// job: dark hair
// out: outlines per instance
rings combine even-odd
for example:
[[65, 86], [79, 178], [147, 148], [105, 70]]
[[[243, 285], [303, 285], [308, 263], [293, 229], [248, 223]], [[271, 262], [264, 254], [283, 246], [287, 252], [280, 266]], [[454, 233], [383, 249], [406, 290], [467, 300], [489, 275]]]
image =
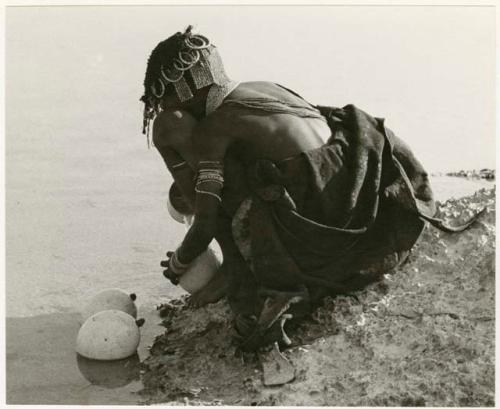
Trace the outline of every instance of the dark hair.
[[185, 33], [178, 32], [158, 44], [152, 51], [148, 59], [144, 82], [144, 94], [143, 98], [147, 98], [153, 95], [151, 91], [151, 87], [156, 80], [160, 77], [160, 71], [162, 66], [169, 66], [177, 55], [184, 43], [185, 34], [190, 30], [191, 26], [189, 26]]
[[[154, 95], [151, 88], [160, 77], [162, 66], [169, 67], [183, 46], [185, 38], [191, 35], [192, 26], [190, 24], [183, 33], [178, 32], [158, 44], [152, 51], [148, 59], [147, 64], [144, 81], [144, 93], [140, 100], [145, 104], [143, 128], [143, 133], [148, 133], [147, 128], [149, 123], [148, 118], [152, 117], [158, 108], [159, 100]], [[170, 94], [174, 92], [172, 84], [165, 84], [165, 94]]]

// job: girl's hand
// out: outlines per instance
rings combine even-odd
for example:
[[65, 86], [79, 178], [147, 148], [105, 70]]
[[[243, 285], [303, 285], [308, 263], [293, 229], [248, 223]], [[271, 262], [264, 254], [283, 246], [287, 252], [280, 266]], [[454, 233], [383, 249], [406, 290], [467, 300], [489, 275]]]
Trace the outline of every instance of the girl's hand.
[[166, 254], [169, 259], [161, 261], [160, 265], [166, 269], [163, 271], [163, 275], [168, 279], [175, 285], [178, 285], [179, 281], [179, 277], [187, 271], [189, 264], [185, 264], [180, 262], [177, 255], [177, 251], [173, 252], [169, 250]]

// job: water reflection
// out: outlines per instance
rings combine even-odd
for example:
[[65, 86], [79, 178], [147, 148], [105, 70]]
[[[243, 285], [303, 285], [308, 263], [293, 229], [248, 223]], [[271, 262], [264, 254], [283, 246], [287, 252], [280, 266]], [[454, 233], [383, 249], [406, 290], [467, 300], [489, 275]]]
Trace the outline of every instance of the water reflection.
[[103, 361], [88, 359], [76, 353], [78, 366], [81, 373], [91, 384], [105, 387], [110, 389], [122, 387], [136, 380], [140, 380], [140, 360], [137, 353], [128, 358], [111, 361]]

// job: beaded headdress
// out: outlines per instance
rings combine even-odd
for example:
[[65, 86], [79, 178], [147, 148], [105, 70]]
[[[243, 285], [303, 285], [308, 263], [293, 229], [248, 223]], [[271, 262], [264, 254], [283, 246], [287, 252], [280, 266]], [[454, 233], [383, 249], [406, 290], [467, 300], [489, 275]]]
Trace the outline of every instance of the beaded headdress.
[[[143, 129], [143, 134], [149, 134], [149, 123], [161, 109], [161, 101], [169, 87], [173, 87], [180, 101], [185, 102], [193, 97], [193, 90], [186, 79], [186, 74], [190, 75], [191, 82], [197, 90], [213, 84], [221, 85], [226, 84], [229, 80], [224, 70], [221, 58], [216, 48], [206, 36], [191, 33], [192, 26], [189, 26], [184, 33], [175, 34], [176, 49], [172, 55], [155, 58], [161, 62], [155, 70], [155, 74], [145, 82], [145, 95], [140, 99], [145, 103]], [[153, 51], [150, 61], [159, 48], [162, 42]]]

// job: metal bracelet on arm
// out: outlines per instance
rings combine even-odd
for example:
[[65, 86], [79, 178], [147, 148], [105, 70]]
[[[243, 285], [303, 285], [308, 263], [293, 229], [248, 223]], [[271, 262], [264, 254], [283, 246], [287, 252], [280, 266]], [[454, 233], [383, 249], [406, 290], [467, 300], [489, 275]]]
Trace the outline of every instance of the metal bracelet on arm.
[[186, 169], [190, 169], [188, 164], [186, 161], [183, 161], [179, 162], [175, 163], [177, 164], [173, 164], [167, 165], [168, 168], [171, 173], [177, 172]]
[[179, 249], [177, 249], [172, 255], [169, 262], [169, 267], [175, 274], [179, 276], [185, 273], [189, 267], [189, 263], [182, 263], [179, 259], [178, 255]]
[[[218, 161], [199, 161], [199, 168], [196, 180], [195, 189], [197, 193], [209, 195], [215, 198], [222, 203], [222, 199], [219, 193], [224, 184], [223, 167], [222, 163]], [[214, 189], [211, 183], [215, 183], [217, 187]]]

